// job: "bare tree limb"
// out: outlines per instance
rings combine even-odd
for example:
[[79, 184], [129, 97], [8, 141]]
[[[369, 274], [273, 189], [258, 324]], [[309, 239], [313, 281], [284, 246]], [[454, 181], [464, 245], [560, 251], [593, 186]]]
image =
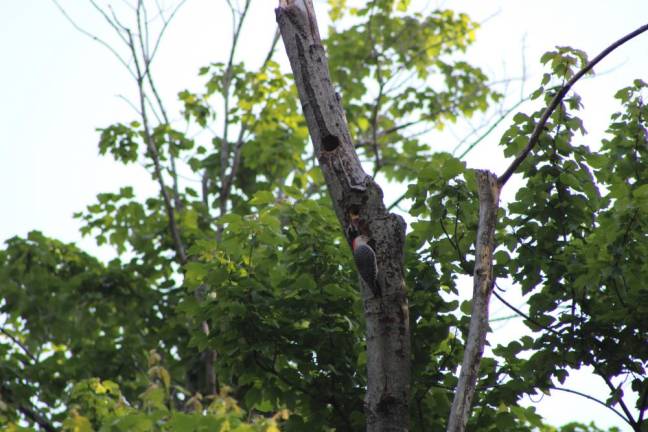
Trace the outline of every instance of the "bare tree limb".
[[[86, 31], [74, 22], [56, 0], [52, 0], [67, 19], [76, 29], [107, 47], [127, 69], [136, 82], [138, 91], [140, 108], [138, 109], [124, 97], [123, 99], [141, 116], [143, 127], [143, 136], [149, 157], [153, 160], [154, 176], [159, 184], [168, 220], [169, 229], [178, 263], [182, 265], [189, 261], [176, 219], [176, 211], [180, 211], [183, 205], [180, 199], [176, 162], [174, 152], [169, 150], [170, 167], [169, 172], [172, 179], [172, 200], [164, 180], [164, 172], [157, 149], [151, 134], [152, 129], [147, 109], [147, 105], [159, 123], [170, 125], [170, 120], [153, 78], [151, 66], [167, 28], [186, 0], [180, 0], [167, 18], [159, 2], [155, 1], [163, 24], [151, 51], [150, 44], [148, 12], [142, 0], [137, 0], [135, 8], [126, 3], [136, 15], [137, 34], [135, 39], [132, 31], [120, 22], [111, 5], [108, 5], [110, 15], [93, 0], [89, 0], [93, 6], [109, 24], [128, 48], [131, 55], [135, 70], [119, 55], [115, 49], [104, 41]], [[207, 394], [217, 393], [217, 386], [214, 368], [216, 353], [210, 349], [203, 353], [206, 375]], [[203, 199], [207, 207], [207, 177], [203, 175]], [[152, 93], [158, 108], [152, 104], [146, 93], [146, 83]], [[204, 332], [209, 335], [209, 324], [205, 321], [201, 324]]]
[[57, 430], [47, 419], [35, 411], [31, 407], [21, 404], [20, 403], [17, 407], [20, 412], [32, 421], [39, 425], [41, 428], [47, 432], [56, 432]]
[[471, 410], [472, 401], [479, 375], [479, 369], [488, 330], [488, 317], [490, 296], [493, 290], [494, 280], [492, 265], [493, 254], [495, 247], [495, 232], [499, 202], [500, 188], [497, 183], [497, 176], [487, 171], [476, 171], [479, 199], [479, 219], [475, 252], [475, 261], [473, 281], [473, 292], [471, 317], [458, 384], [456, 388], [447, 428], [448, 432], [463, 432]]
[[523, 103], [528, 100], [528, 97], [521, 99], [516, 103], [499, 116], [499, 118], [481, 135], [466, 148], [458, 157], [458, 159], [462, 159], [472, 150], [487, 137], [491, 134], [496, 127], [505, 119], [507, 118], [509, 114], [519, 107]]
[[187, 255], [180, 234], [179, 228], [177, 225], [175, 211], [165, 184], [163, 173], [158, 152], [150, 132], [150, 127], [146, 108], [145, 95], [143, 86], [145, 77], [137, 55], [136, 49], [132, 34], [129, 29], [128, 34], [129, 47], [132, 54], [135, 66], [142, 118], [143, 133], [148, 152], [154, 164], [154, 170], [160, 189], [169, 221], [169, 228], [179, 264], [184, 265], [187, 261]]
[[7, 336], [8, 338], [21, 348], [22, 351], [35, 363], [39, 362], [38, 361], [37, 359], [24, 344], [15, 337], [4, 328], [0, 326], [0, 332]]
[[[398, 125], [392, 127], [383, 131], [377, 133], [375, 137], [380, 138], [399, 131], [406, 128], [410, 127], [425, 121], [425, 119], [421, 118], [420, 119], [409, 121], [405, 123]], [[366, 141], [364, 142], [360, 142], [355, 145], [356, 149], [371, 144], [371, 141]]]
[[118, 60], [127, 70], [132, 77], [136, 79], [135, 73], [131, 67], [117, 51], [109, 44], [102, 39], [79, 26], [69, 15], [62, 6], [61, 7], [57, 0], [52, 0], [52, 1], [67, 20], [76, 30], [108, 49]]
[[93, 0], [90, 0], [90, 2], [97, 11], [101, 14], [106, 22], [114, 29], [116, 34], [121, 39], [123, 43], [128, 44], [128, 40], [124, 34], [127, 29], [127, 27], [120, 22], [115, 13], [111, 5], [108, 5], [112, 18]]
[[627, 423], [631, 424], [628, 418], [626, 418], [623, 414], [612, 407], [608, 405], [604, 402], [589, 395], [575, 390], [564, 388], [553, 386], [548, 387], [551, 389], [569, 393], [577, 395], [585, 398], [601, 405], [607, 408], [612, 411], [621, 418]]
[[[153, 59], [153, 54], [149, 54], [148, 47], [148, 34], [149, 34], [146, 8], [141, 0], [138, 0], [136, 11], [137, 24], [138, 30], [138, 39], [142, 57], [145, 67], [144, 74], [155, 99], [165, 124], [170, 126], [170, 122], [167, 113], [152, 76], [151, 67]], [[173, 152], [169, 150], [170, 172], [172, 181], [173, 201], [176, 210], [180, 211], [183, 207], [179, 192], [178, 177], [176, 166], [175, 156]], [[157, 39], [156, 48], [162, 39], [164, 31], [175, 14], [184, 2], [184, 0], [179, 3], [172, 13], [168, 21], [165, 21], [162, 29]], [[156, 110], [152, 111], [157, 115]], [[145, 17], [142, 21], [142, 15]]]
[[270, 61], [271, 60], [274, 53], [280, 37], [280, 33], [278, 27], [275, 31], [271, 45], [271, 46], [266, 56], [262, 65], [261, 69], [264, 69]]
[[[535, 146], [549, 118], [575, 83], [611, 52], [624, 43], [647, 30], [648, 25], [644, 25], [609, 46], [578, 72], [559, 90], [543, 113], [532, 133], [526, 146], [509, 167], [499, 178], [486, 171], [477, 171], [480, 204], [474, 276], [473, 301], [471, 318], [461, 370], [448, 422], [447, 432], [463, 432], [469, 416], [477, 379], [488, 327], [488, 306], [494, 283], [492, 272], [492, 257], [495, 246], [494, 237], [499, 196], [501, 189]], [[633, 420], [622, 399], [620, 404], [632, 425]], [[611, 390], [617, 391], [606, 377], [602, 375]]]
[[151, 53], [150, 51], [149, 61], [153, 60], [159, 48], [160, 44], [165, 32], [167, 29], [169, 24], [173, 19], [181, 7], [185, 4], [186, 0], [181, 0], [173, 10], [170, 15], [168, 19], [165, 19], [162, 15], [162, 17], [164, 23], [157, 38], [153, 49]]
[[642, 26], [613, 43], [605, 49], [579, 71], [559, 90], [543, 113], [540, 119], [537, 123], [532, 133], [526, 146], [514, 160], [504, 173], [498, 179], [499, 187], [503, 186], [526, 158], [537, 143], [544, 128], [549, 118], [575, 83], [591, 70], [597, 64], [613, 51], [621, 45], [648, 30], [648, 24]]
[[[621, 408], [627, 418], [626, 421], [634, 428], [638, 431], [635, 427], [636, 423], [629, 409], [625, 403], [622, 398], [618, 397], [617, 402]], [[597, 367], [594, 368], [596, 372], [604, 381], [610, 390], [612, 395], [616, 394], [618, 390], [607, 376]]]
[[116, 97], [122, 100], [130, 107], [134, 110], [137, 115], [141, 116], [140, 110], [139, 109], [133, 102], [128, 99], [125, 95], [120, 94]]
[[[233, 25], [232, 43], [228, 60], [223, 79], [223, 87], [224, 111], [223, 116], [224, 120], [220, 159], [221, 164], [220, 177], [221, 184], [220, 197], [220, 216], [224, 215], [227, 210], [227, 200], [221, 198], [227, 194], [224, 188], [227, 181], [227, 171], [230, 152], [230, 144], [228, 138], [228, 133], [230, 122], [229, 117], [230, 89], [234, 57], [239, 39], [245, 19], [252, 0], [245, 0], [245, 4], [237, 23], [235, 15], [236, 15], [235, 9], [232, 4], [228, 1], [232, 13]], [[222, 230], [219, 226], [216, 237], [220, 237]]]
[[646, 412], [647, 408], [646, 407], [646, 402], [648, 402], [648, 386], [644, 386], [643, 393], [641, 397], [640, 401], [638, 405], [639, 413], [637, 424], [641, 426], [644, 420], [644, 416]]
[[31, 421], [39, 425], [41, 429], [47, 432], [56, 432], [58, 429], [45, 417], [34, 410], [31, 406], [14, 401], [11, 395], [11, 390], [6, 387], [0, 382], [0, 400], [4, 399], [7, 402], [15, 407], [18, 412], [19, 412]]

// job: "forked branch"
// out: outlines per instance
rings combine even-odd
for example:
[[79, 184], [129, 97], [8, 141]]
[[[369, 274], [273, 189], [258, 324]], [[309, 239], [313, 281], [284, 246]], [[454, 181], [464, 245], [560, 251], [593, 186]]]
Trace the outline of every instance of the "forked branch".
[[492, 269], [493, 265], [493, 252], [496, 246], [494, 235], [497, 221], [498, 199], [502, 188], [534, 148], [549, 118], [575, 83], [611, 52], [629, 40], [648, 30], [648, 25], [644, 25], [610, 45], [580, 70], [559, 90], [541, 116], [532, 133], [526, 146], [514, 160], [506, 171], [498, 178], [486, 171], [478, 171], [477, 175], [480, 206], [476, 248], [473, 287], [472, 312], [461, 370], [447, 427], [447, 432], [464, 432], [470, 413], [488, 328], [488, 307], [494, 284]]
[[493, 265], [493, 252], [495, 248], [495, 232], [497, 221], [498, 198], [502, 188], [528, 156], [536, 145], [549, 118], [559, 105], [574, 84], [610, 53], [631, 39], [648, 30], [648, 23], [621, 38], [605, 49], [579, 71], [558, 91], [542, 114], [532, 133], [526, 146], [514, 160], [506, 171], [498, 178], [486, 171], [478, 171], [477, 176], [479, 192], [479, 223], [477, 231], [477, 243], [475, 247], [475, 270], [473, 278], [473, 302], [468, 335], [466, 339], [466, 347], [454, 399], [448, 420], [447, 432], [463, 432], [466, 428], [479, 373], [479, 367], [482, 358], [488, 330], [488, 307], [494, 284], [492, 271]]

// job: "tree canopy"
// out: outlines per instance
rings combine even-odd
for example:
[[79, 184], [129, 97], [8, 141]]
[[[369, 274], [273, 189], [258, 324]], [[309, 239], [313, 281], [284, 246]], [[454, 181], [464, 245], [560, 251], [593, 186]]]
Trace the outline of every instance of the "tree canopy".
[[[160, 39], [184, 0], [164, 10], [157, 2], [135, 2], [130, 16], [120, 17], [96, 6], [122, 41], [110, 49], [124, 59], [139, 93], [133, 121], [98, 126], [98, 152], [122, 164], [140, 163], [158, 186], [158, 193], [144, 198], [132, 187], [102, 193], [75, 217], [83, 223], [82, 233], [115, 248], [119, 257], [104, 263], [78, 248], [36, 232], [8, 239], [0, 253], [0, 425], [8, 430], [125, 430], [348, 431], [364, 429], [367, 355], [365, 304], [345, 233], [338, 220], [310, 138], [293, 75], [277, 63], [279, 38], [267, 41], [269, 52], [258, 69], [235, 59], [240, 38], [251, 37], [244, 25], [254, 8], [252, 0], [230, 1], [233, 29], [230, 54], [196, 71], [205, 81], [202, 89], [177, 88], [183, 112], [170, 114], [156, 87], [154, 61]], [[595, 425], [549, 426], [522, 397], [561, 391], [589, 398], [588, 390], [562, 387], [571, 370], [588, 368], [609, 387], [608, 399], [594, 402], [637, 432], [648, 429], [648, 286], [648, 132], [647, 82], [639, 78], [614, 92], [620, 105], [597, 149], [580, 144], [586, 128], [579, 117], [584, 109], [576, 89], [569, 90], [543, 126], [536, 145], [516, 169], [521, 185], [512, 200], [500, 203], [495, 229], [494, 294], [506, 301], [507, 292], [520, 291], [529, 306], [515, 311], [529, 330], [521, 339], [489, 348], [482, 359], [467, 431], [600, 431]], [[459, 157], [436, 151], [425, 132], [489, 110], [505, 96], [493, 88], [486, 73], [463, 56], [475, 39], [479, 25], [464, 14], [441, 8], [422, 14], [407, 0], [372, 0], [353, 8], [343, 0], [328, 0], [331, 25], [323, 39], [333, 84], [344, 110], [356, 153], [375, 180], [404, 190], [395, 205], [409, 223], [403, 256], [411, 337], [410, 430], [445, 431], [469, 328], [471, 302], [458, 292], [463, 281], [475, 272], [479, 201], [476, 173]], [[523, 151], [547, 107], [566, 82], [589, 63], [585, 51], [558, 46], [539, 59], [546, 70], [525, 108], [512, 116], [500, 143], [504, 156], [514, 157]]]

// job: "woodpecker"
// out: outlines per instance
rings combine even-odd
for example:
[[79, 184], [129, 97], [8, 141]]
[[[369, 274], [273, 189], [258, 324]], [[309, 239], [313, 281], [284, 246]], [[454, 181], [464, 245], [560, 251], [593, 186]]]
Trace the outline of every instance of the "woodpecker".
[[380, 289], [377, 278], [378, 272], [377, 262], [375, 253], [371, 246], [368, 244], [369, 238], [364, 235], [359, 235], [353, 239], [352, 246], [354, 259], [359, 273], [361, 277], [371, 290], [376, 298], [380, 296]]

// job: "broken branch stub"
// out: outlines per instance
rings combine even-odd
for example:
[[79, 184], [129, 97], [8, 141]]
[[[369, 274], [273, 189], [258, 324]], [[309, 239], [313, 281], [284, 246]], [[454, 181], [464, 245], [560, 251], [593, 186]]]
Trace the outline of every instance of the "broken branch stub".
[[488, 321], [489, 303], [494, 284], [493, 267], [493, 255], [495, 247], [495, 232], [499, 205], [500, 187], [494, 174], [485, 170], [476, 171], [479, 200], [479, 218], [475, 252], [475, 262], [473, 278], [473, 292], [471, 317], [461, 369], [448, 422], [447, 432], [463, 432], [467, 423], [477, 382], [481, 360], [489, 327]]
[[367, 372], [368, 380], [365, 408], [368, 431], [407, 431], [410, 369], [410, 344], [409, 313], [404, 281], [403, 255], [405, 236], [405, 223], [400, 216], [388, 213], [383, 202], [383, 192], [373, 178], [364, 172], [350, 136], [343, 108], [330, 80], [327, 58], [320, 37], [311, 0], [281, 0], [275, 12], [285, 47], [288, 55], [316, 156], [323, 173], [335, 212], [348, 238], [351, 233], [368, 235], [375, 250], [378, 264], [378, 282], [382, 292], [382, 296], [374, 296], [369, 288], [362, 282], [367, 335]]

